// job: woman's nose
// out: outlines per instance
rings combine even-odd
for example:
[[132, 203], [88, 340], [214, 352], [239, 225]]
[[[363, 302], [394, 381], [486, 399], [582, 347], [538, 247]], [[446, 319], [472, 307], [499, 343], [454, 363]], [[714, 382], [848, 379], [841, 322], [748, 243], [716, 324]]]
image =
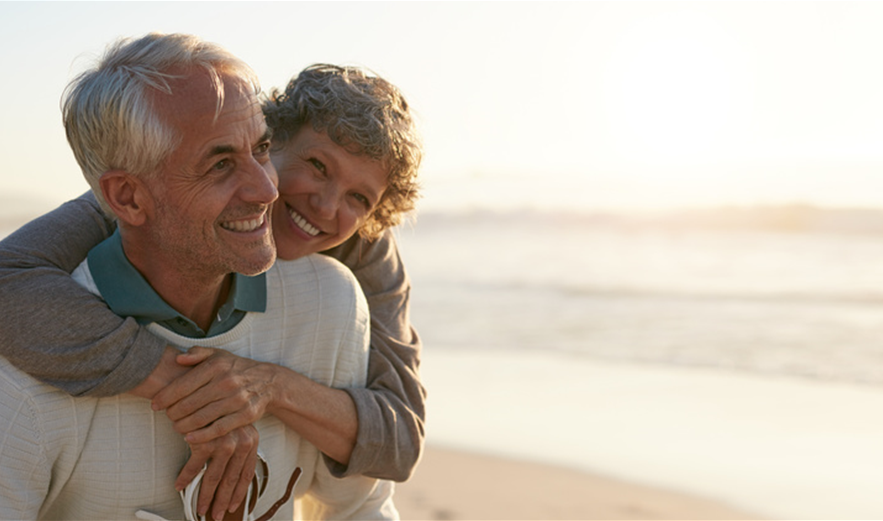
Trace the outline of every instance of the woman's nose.
[[325, 219], [333, 219], [338, 212], [340, 195], [336, 186], [330, 184], [317, 191], [313, 196], [313, 206], [318, 216]]

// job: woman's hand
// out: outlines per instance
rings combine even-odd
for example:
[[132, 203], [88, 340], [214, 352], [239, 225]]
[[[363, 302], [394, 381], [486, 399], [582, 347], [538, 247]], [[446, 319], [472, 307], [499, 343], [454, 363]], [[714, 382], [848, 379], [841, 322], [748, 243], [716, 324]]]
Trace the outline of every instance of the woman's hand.
[[176, 355], [176, 364], [189, 368], [185, 375], [174, 380], [155, 394], [151, 404], [155, 410], [165, 410], [176, 431], [184, 435], [191, 448], [191, 456], [176, 480], [176, 488], [181, 491], [207, 465], [200, 488], [197, 509], [201, 516], [211, 508], [214, 519], [223, 519], [224, 512], [236, 510], [244, 500], [255, 471], [259, 436], [252, 424], [263, 416], [268, 398], [266, 378], [273, 379], [273, 366], [237, 356], [220, 349], [193, 347], [187, 352]]
[[178, 432], [185, 435], [185, 440], [192, 444], [206, 443], [225, 435], [236, 429], [252, 424], [264, 415], [273, 395], [272, 387], [277, 375], [277, 366], [237, 356], [224, 350], [197, 346], [177, 356], [177, 363], [183, 366], [192, 366], [185, 377], [178, 378], [157, 393], [152, 400], [154, 410], [164, 410]]
[[253, 423], [269, 412], [329, 457], [346, 466], [352, 454], [358, 431], [358, 417], [355, 403], [345, 391], [320, 384], [290, 369], [273, 364], [260, 362], [238, 356], [221, 349], [193, 347], [186, 353], [178, 355], [177, 363], [183, 366], [192, 366], [186, 376], [178, 378], [155, 395], [152, 406], [157, 410], [165, 409], [176, 431], [184, 435], [188, 443], [207, 443], [236, 429]]

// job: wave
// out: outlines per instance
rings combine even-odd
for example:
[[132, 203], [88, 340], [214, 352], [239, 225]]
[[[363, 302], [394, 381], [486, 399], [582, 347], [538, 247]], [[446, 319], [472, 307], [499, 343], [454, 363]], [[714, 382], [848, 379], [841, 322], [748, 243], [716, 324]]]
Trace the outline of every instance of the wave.
[[883, 234], [883, 208], [832, 208], [800, 203], [777, 205], [725, 206], [701, 208], [689, 208], [649, 211], [591, 211], [538, 209], [529, 207], [512, 210], [499, 210], [484, 208], [461, 209], [448, 211], [435, 209], [417, 214], [415, 221], [420, 226], [430, 227], [444, 223], [474, 223], [503, 224], [515, 221], [525, 225], [563, 227], [604, 227], [631, 230], [651, 229], [735, 231], [739, 230], [768, 231], [794, 233], [818, 233]]
[[528, 292], [549, 297], [580, 298], [650, 300], [666, 301], [735, 303], [739, 302], [748, 304], [827, 305], [858, 305], [883, 306], [883, 293], [869, 292], [865, 294], [802, 292], [778, 292], [692, 291], [673, 288], [664, 289], [588, 286], [549, 282], [533, 283], [522, 281], [501, 281], [485, 282], [469, 280], [444, 280], [444, 285], [452, 289], [458, 288], [465, 291], [506, 292]]

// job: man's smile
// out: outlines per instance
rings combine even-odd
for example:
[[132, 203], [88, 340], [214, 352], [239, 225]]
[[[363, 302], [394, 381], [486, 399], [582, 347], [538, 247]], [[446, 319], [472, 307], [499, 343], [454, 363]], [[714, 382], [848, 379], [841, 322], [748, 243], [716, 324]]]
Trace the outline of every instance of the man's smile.
[[256, 231], [263, 226], [267, 219], [267, 214], [263, 213], [259, 217], [248, 219], [226, 221], [220, 222], [220, 227], [229, 231], [244, 233]]

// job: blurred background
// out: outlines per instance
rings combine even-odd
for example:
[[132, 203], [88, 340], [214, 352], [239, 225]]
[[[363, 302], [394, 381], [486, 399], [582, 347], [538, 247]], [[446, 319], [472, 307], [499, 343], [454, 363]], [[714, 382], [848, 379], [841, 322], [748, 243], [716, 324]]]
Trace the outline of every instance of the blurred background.
[[[67, 83], [114, 39], [154, 31], [191, 33], [222, 44], [255, 68], [266, 90], [280, 86], [308, 64], [323, 62], [366, 66], [401, 87], [416, 110], [426, 145], [422, 199], [417, 216], [399, 229], [400, 245], [414, 285], [412, 317], [425, 342], [423, 376], [429, 389], [428, 446], [546, 464], [709, 498], [767, 518], [883, 518], [876, 487], [883, 475], [883, 419], [883, 155], [882, 2], [651, 2], [146, 2], [0, 2], [0, 155], [0, 235], [87, 189], [63, 135], [58, 101]], [[490, 514], [457, 506], [457, 495], [444, 507], [420, 511], [430, 517], [517, 517], [484, 496], [494, 509]], [[592, 517], [591, 506], [564, 517]], [[550, 506], [537, 517], [555, 517]]]

